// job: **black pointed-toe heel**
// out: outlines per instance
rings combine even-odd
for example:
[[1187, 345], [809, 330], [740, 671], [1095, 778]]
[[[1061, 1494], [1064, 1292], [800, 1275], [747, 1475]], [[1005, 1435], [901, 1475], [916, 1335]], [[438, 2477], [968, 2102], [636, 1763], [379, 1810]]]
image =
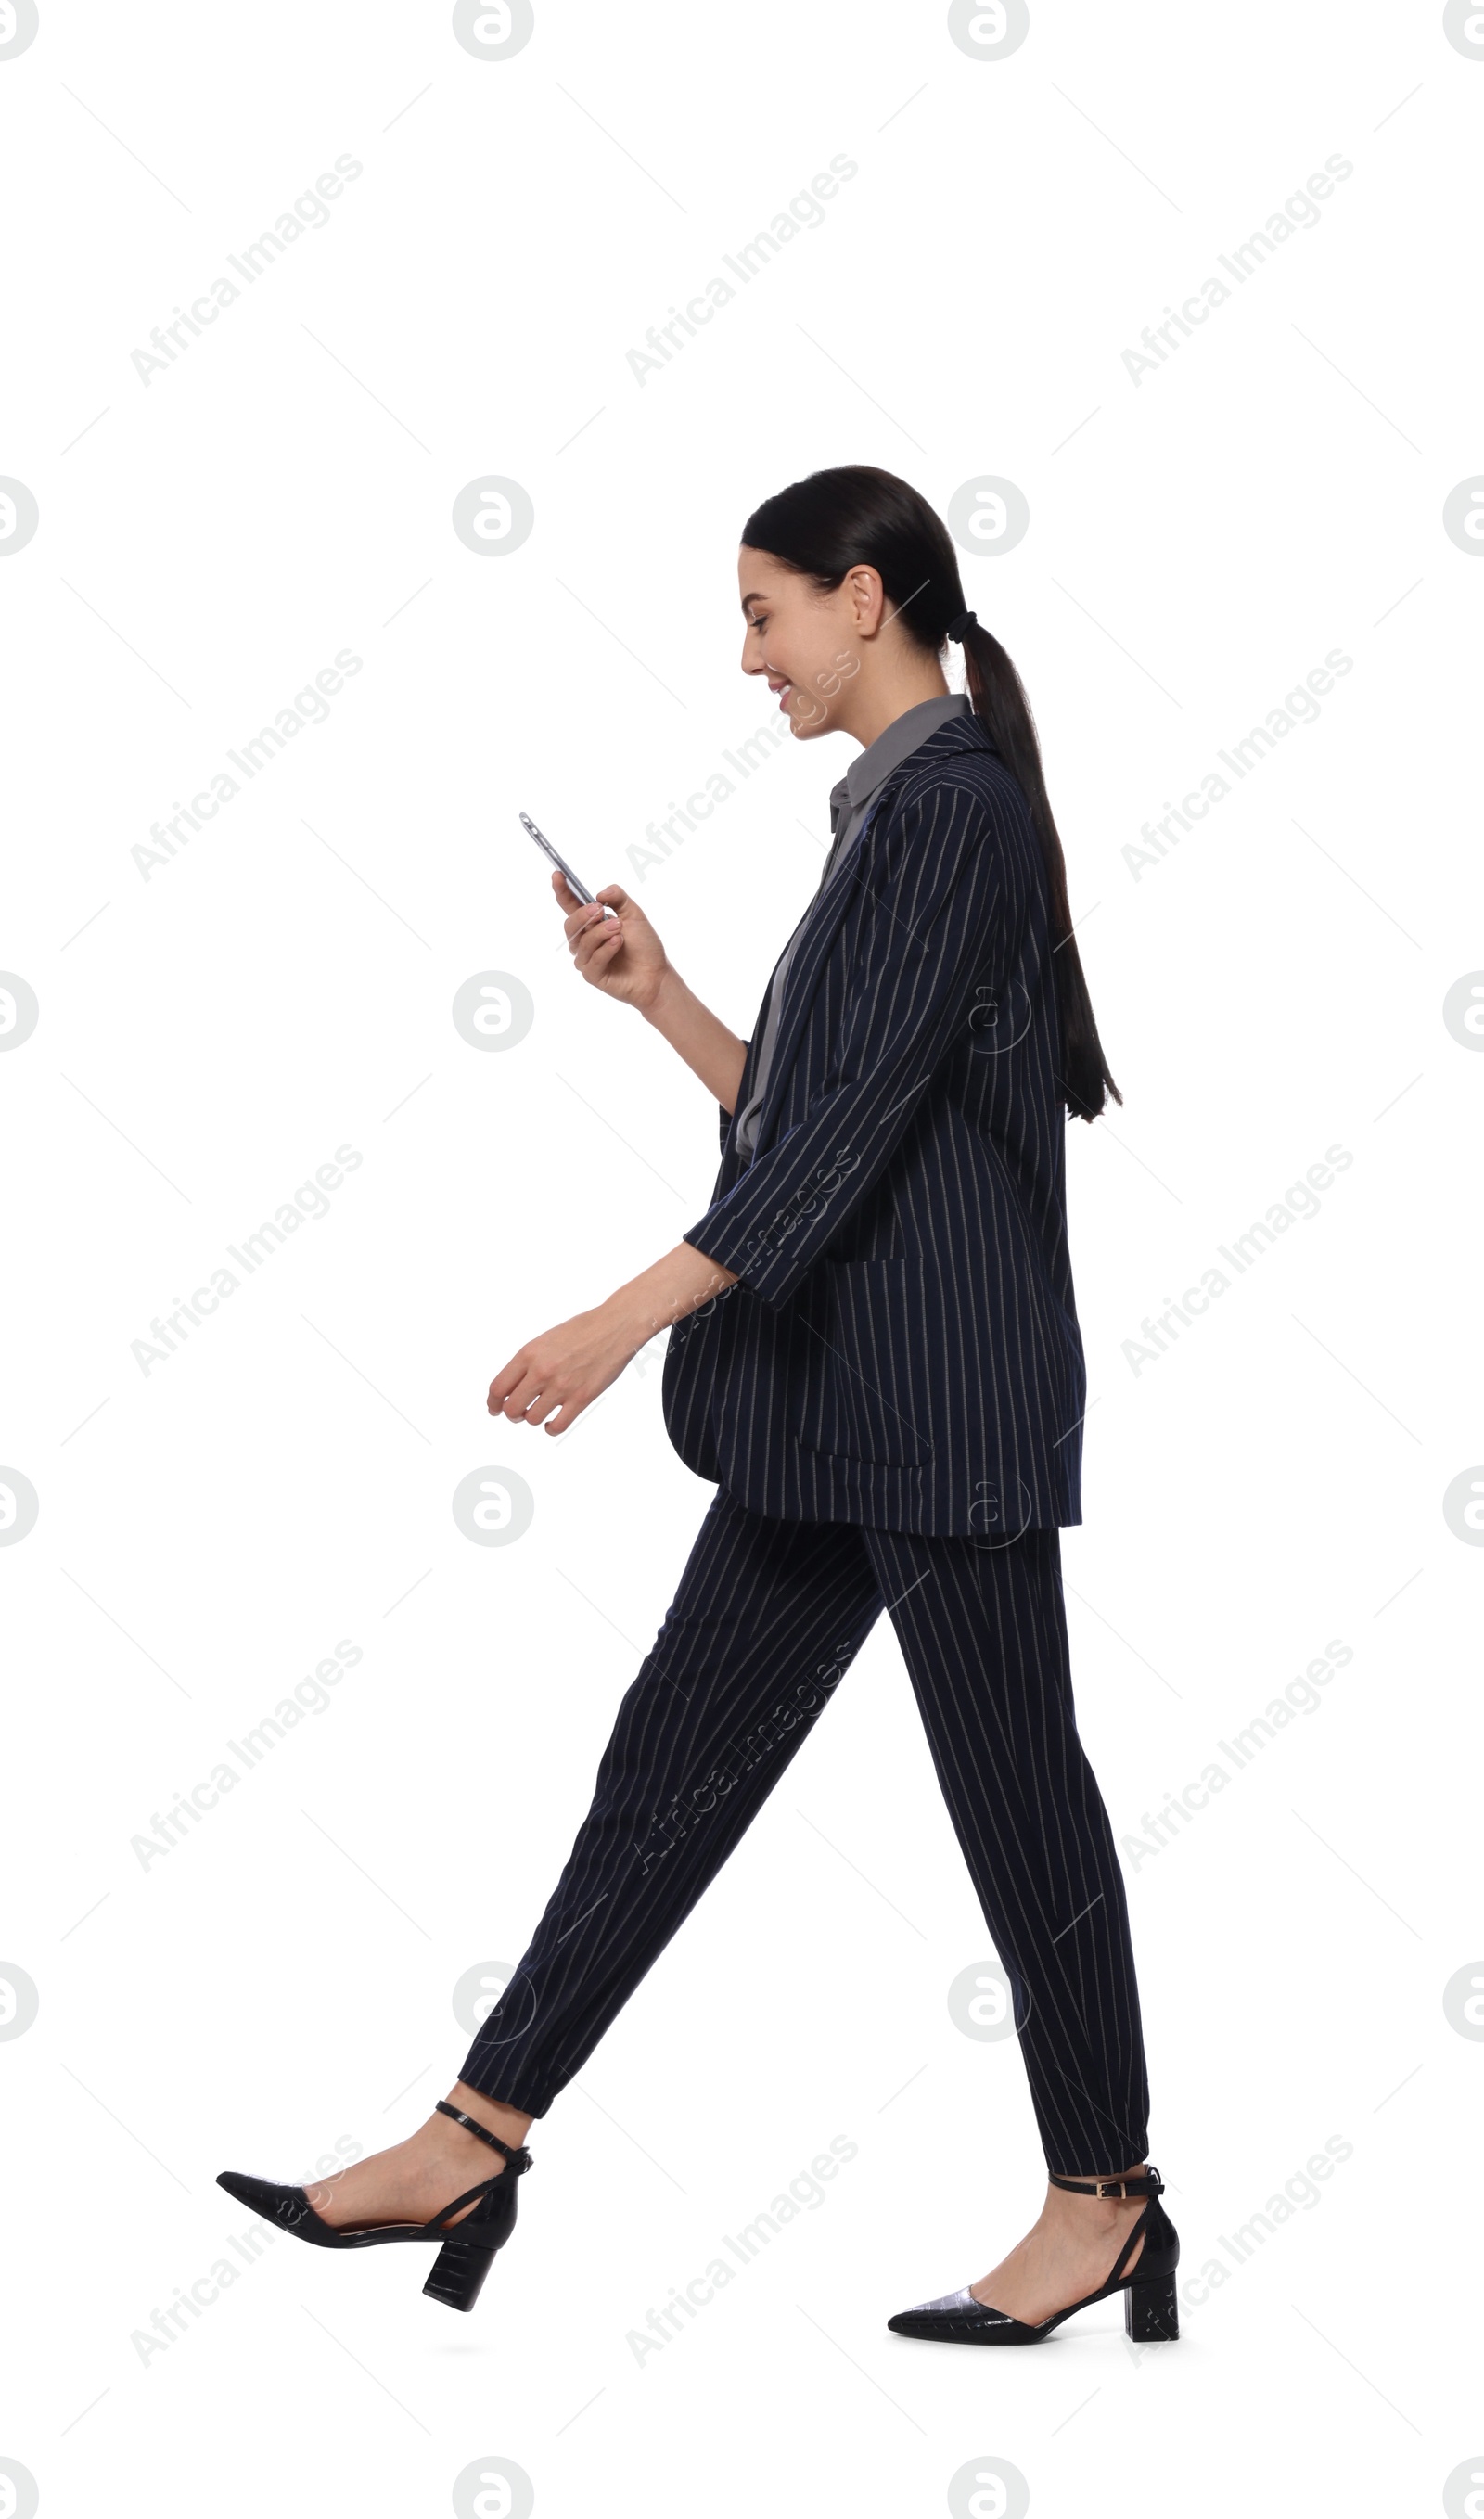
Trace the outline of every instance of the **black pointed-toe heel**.
[[[1124, 2179], [1078, 2181], [1047, 2172], [1051, 2184], [1066, 2190], [1103, 2197], [1146, 2195], [1149, 2199], [1128, 2234], [1107, 2280], [1097, 2289], [1034, 2325], [980, 2303], [968, 2287], [893, 2316], [888, 2321], [890, 2330], [919, 2339], [982, 2345], [1037, 2344], [1075, 2312], [1122, 2291], [1127, 2336], [1139, 2343], [1179, 2339], [1178, 2307], [1174, 2276], [1179, 2258], [1179, 2235], [1159, 2200], [1164, 2186], [1157, 2167]], [[1144, 2244], [1132, 2273], [1123, 2272], [1142, 2234]]]
[[[497, 2251], [506, 2242], [516, 2223], [517, 2178], [533, 2165], [530, 2151], [510, 2145], [456, 2106], [440, 2099], [435, 2107], [502, 2154], [507, 2168], [457, 2197], [425, 2223], [383, 2223], [338, 2229], [325, 2222], [310, 2204], [304, 2188], [281, 2185], [241, 2173], [222, 2172], [215, 2183], [277, 2228], [320, 2247], [354, 2250], [386, 2242], [426, 2240], [443, 2242], [423, 2287], [425, 2295], [459, 2311], [472, 2311]], [[472, 2204], [475, 2209], [451, 2228], [449, 2218]]]

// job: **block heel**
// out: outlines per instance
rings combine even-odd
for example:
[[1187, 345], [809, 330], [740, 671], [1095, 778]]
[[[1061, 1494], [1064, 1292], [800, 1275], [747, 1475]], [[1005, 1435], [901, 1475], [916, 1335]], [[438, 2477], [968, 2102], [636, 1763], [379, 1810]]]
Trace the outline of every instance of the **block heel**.
[[1124, 2297], [1125, 2326], [1128, 2337], [1138, 2343], [1179, 2339], [1178, 2306], [1174, 2275], [1170, 2274], [1157, 2278], [1142, 2281], [1135, 2279], [1126, 2288]]
[[501, 2242], [490, 2243], [482, 2234], [465, 2239], [458, 2233], [445, 2241], [422, 2287], [424, 2295], [459, 2312], [469, 2312], [474, 2308]]
[[346, 2250], [398, 2241], [432, 2241], [442, 2243], [422, 2291], [427, 2296], [458, 2311], [472, 2311], [496, 2255], [516, 2225], [517, 2179], [533, 2165], [529, 2150], [509, 2144], [446, 2100], [438, 2100], [434, 2106], [502, 2154], [507, 2167], [456, 2198], [423, 2224], [382, 2223], [341, 2230], [326, 2223], [311, 2205], [304, 2188], [283, 2186], [242, 2173], [220, 2173], [217, 2185], [281, 2230], [323, 2248]]

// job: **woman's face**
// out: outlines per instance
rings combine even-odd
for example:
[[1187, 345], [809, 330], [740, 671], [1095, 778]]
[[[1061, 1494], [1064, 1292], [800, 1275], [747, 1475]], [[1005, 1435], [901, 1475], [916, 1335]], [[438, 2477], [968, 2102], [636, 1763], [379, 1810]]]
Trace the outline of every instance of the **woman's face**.
[[851, 687], [862, 667], [862, 640], [878, 629], [885, 600], [879, 572], [867, 566], [851, 570], [835, 592], [822, 595], [807, 577], [787, 567], [770, 555], [743, 546], [738, 556], [739, 587], [746, 629], [742, 671], [766, 678], [797, 737], [807, 738], [846, 723]]

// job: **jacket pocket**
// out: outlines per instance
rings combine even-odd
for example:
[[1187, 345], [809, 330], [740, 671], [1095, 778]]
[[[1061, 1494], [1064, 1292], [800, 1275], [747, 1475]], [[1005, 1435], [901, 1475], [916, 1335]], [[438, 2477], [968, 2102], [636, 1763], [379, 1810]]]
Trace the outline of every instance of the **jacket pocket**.
[[928, 1431], [927, 1331], [923, 1258], [918, 1257], [820, 1263], [817, 1303], [811, 1307], [810, 1362], [797, 1436], [802, 1448], [872, 1464], [921, 1466], [932, 1460], [933, 1447]]

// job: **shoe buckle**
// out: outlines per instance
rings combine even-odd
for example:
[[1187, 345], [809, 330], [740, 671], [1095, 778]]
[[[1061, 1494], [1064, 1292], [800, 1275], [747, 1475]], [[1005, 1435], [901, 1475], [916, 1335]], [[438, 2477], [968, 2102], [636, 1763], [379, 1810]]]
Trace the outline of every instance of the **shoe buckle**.
[[1124, 2179], [1095, 2182], [1095, 2193], [1098, 2198], [1113, 2196], [1128, 2198], [1131, 2191], [1134, 2196], [1146, 2189], [1155, 2196], [1162, 2190], [1162, 2182], [1157, 2169], [1151, 2168], [1133, 2180]]

